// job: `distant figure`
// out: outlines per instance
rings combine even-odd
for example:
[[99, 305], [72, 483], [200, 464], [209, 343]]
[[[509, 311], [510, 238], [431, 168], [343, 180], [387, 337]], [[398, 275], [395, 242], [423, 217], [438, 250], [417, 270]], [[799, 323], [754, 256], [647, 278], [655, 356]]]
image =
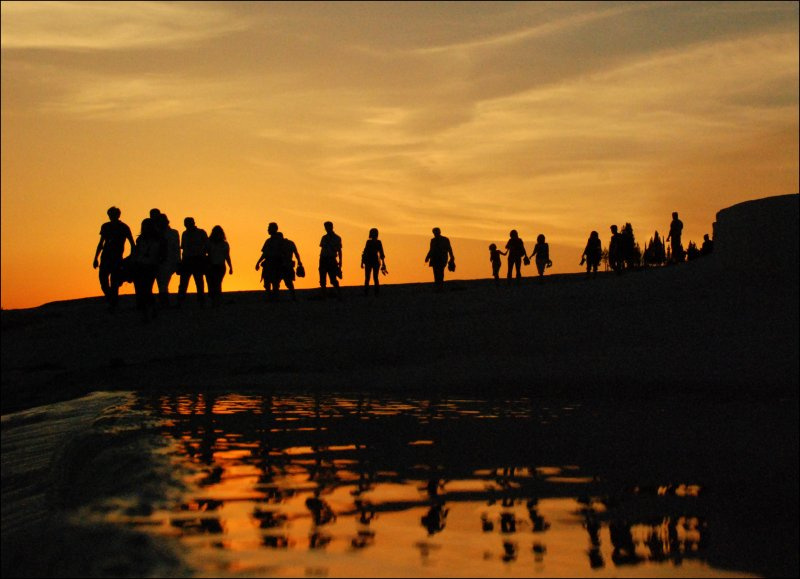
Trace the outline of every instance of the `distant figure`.
[[136, 240], [136, 245], [133, 252], [134, 272], [134, 283], [137, 308], [142, 312], [142, 319], [146, 322], [157, 314], [155, 299], [153, 293], [153, 286], [155, 282], [159, 267], [166, 255], [166, 244], [159, 232], [155, 222], [150, 218], [146, 218], [142, 221], [140, 234]]
[[587, 276], [591, 275], [596, 276], [602, 255], [602, 251], [601, 242], [597, 231], [592, 231], [587, 241], [587, 243], [583, 252], [580, 265], [586, 264], [586, 270]]
[[507, 250], [503, 252], [497, 249], [496, 243], [495, 245], [494, 243], [489, 246], [490, 257], [490, 261], [492, 265], [492, 274], [495, 281], [496, 285], [499, 284], [499, 273], [501, 266], [501, 256], [507, 255], [508, 251]]
[[125, 241], [129, 241], [131, 253], [133, 251], [135, 243], [129, 226], [120, 221], [121, 213], [120, 209], [112, 206], [106, 211], [110, 220], [102, 225], [100, 231], [100, 237], [93, 262], [93, 269], [99, 269], [99, 279], [101, 288], [112, 312], [116, 309], [118, 302], [118, 293], [121, 282], [118, 278], [122, 263], [124, 251]]
[[341, 300], [341, 292], [338, 279], [342, 277], [342, 239], [333, 231], [333, 222], [325, 221], [324, 226], [326, 233], [321, 239], [320, 244], [321, 248], [319, 262], [320, 285], [323, 297], [327, 296], [327, 282], [329, 278], [331, 285], [335, 288], [337, 298]]
[[450, 241], [447, 237], [441, 235], [441, 229], [436, 227], [431, 230], [434, 236], [431, 240], [429, 251], [425, 257], [425, 261], [433, 270], [435, 289], [437, 292], [443, 290], [444, 274], [445, 267], [449, 267], [451, 271], [455, 271], [455, 261], [453, 252]]
[[709, 234], [704, 234], [704, 240], [701, 247], [700, 251], [701, 255], [705, 256], [710, 254], [713, 252], [713, 248], [714, 242], [709, 238]]
[[535, 260], [536, 265], [540, 281], [543, 279], [545, 268], [551, 267], [552, 263], [549, 257], [549, 246], [545, 241], [545, 237], [542, 233], [537, 236], [537, 242], [531, 255], [530, 258]]
[[226, 272], [225, 269], [226, 262], [229, 269], [229, 273], [233, 275], [232, 263], [230, 255], [230, 247], [225, 235], [224, 231], [221, 226], [215, 224], [208, 239], [207, 245], [208, 265], [206, 274], [208, 286], [208, 291], [212, 307], [217, 307], [221, 304], [222, 282]]
[[623, 265], [623, 246], [622, 237], [618, 230], [617, 225], [611, 225], [610, 229], [612, 234], [609, 245], [608, 256], [608, 260], [612, 270], [619, 274], [622, 273]]
[[200, 305], [204, 304], [205, 296], [204, 277], [207, 264], [207, 256], [206, 252], [208, 237], [206, 231], [197, 227], [192, 217], [186, 217], [184, 221], [185, 229], [181, 238], [182, 259], [180, 266], [180, 277], [178, 299], [179, 306], [185, 299], [190, 277], [194, 279], [197, 292], [197, 298]]
[[527, 258], [527, 252], [523, 241], [519, 236], [517, 230], [511, 230], [509, 239], [505, 247], [507, 251], [508, 258], [507, 259], [508, 263], [507, 276], [508, 283], [510, 284], [512, 280], [513, 270], [516, 269], [516, 279], [518, 284], [521, 277], [521, 267], [523, 258]]
[[678, 212], [673, 212], [670, 226], [669, 233], [666, 239], [668, 243], [671, 239], [671, 258], [674, 263], [683, 262], [684, 254], [681, 240], [683, 225], [682, 221], [678, 217]]
[[180, 259], [180, 235], [177, 230], [169, 227], [169, 220], [166, 214], [160, 213], [159, 220], [161, 224], [160, 231], [165, 240], [166, 246], [166, 257], [159, 267], [157, 275], [157, 282], [159, 294], [159, 302], [161, 307], [169, 307], [169, 286], [172, 276], [177, 270]]
[[630, 222], [627, 222], [623, 228], [621, 233], [622, 249], [622, 258], [623, 264], [626, 269], [631, 269], [638, 266], [641, 260], [640, 252], [637, 248], [633, 231], [633, 228]]
[[379, 232], [377, 228], [372, 228], [369, 232], [369, 236], [362, 253], [361, 262], [361, 266], [365, 271], [364, 294], [368, 295], [370, 279], [372, 276], [375, 296], [379, 296], [379, 271], [386, 274], [385, 254], [383, 248], [382, 243], [378, 238]]

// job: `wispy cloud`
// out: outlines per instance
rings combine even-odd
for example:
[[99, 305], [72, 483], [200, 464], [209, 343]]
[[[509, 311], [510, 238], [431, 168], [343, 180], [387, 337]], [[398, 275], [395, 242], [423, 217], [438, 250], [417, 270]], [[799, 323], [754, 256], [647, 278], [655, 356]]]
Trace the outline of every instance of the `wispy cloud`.
[[2, 49], [41, 49], [81, 51], [179, 47], [201, 40], [215, 37], [244, 29], [247, 25], [246, 20], [234, 17], [229, 13], [203, 4], [175, 2], [87, 2], [47, 1], [43, 2], [2, 2]]

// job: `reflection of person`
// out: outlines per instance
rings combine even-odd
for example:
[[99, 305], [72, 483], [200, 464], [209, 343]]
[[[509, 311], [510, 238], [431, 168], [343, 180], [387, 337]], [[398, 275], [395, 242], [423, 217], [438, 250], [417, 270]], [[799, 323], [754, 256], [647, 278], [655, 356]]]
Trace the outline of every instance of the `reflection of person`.
[[429, 251], [425, 257], [425, 261], [433, 269], [435, 288], [436, 292], [443, 290], [444, 274], [444, 269], [449, 266], [452, 272], [455, 270], [455, 261], [453, 252], [450, 241], [447, 237], [441, 235], [441, 228], [435, 227], [432, 231], [434, 237], [431, 239]]
[[178, 304], [182, 303], [185, 299], [190, 277], [194, 279], [198, 301], [202, 306], [205, 296], [204, 276], [206, 267], [206, 248], [208, 237], [206, 231], [197, 227], [192, 217], [186, 217], [184, 221], [185, 229], [181, 237], [182, 260], [178, 296]]
[[602, 252], [601, 242], [597, 231], [592, 231], [590, 235], [582, 255], [581, 264], [582, 266], [585, 262], [587, 275], [591, 273], [596, 274], [601, 260]]
[[122, 263], [125, 241], [129, 241], [131, 252], [135, 245], [131, 230], [128, 225], [120, 221], [121, 211], [116, 207], [111, 206], [106, 212], [110, 220], [102, 225], [100, 231], [100, 239], [97, 246], [93, 264], [94, 269], [99, 269], [99, 278], [101, 289], [107, 300], [111, 311], [115, 310], [118, 302], [118, 294], [120, 283], [118, 276]]
[[321, 249], [319, 263], [320, 285], [323, 296], [326, 296], [327, 281], [330, 280], [331, 285], [335, 288], [337, 297], [341, 300], [341, 292], [338, 279], [342, 276], [342, 239], [333, 231], [333, 222], [325, 221], [324, 226], [326, 233], [321, 239], [320, 244]]
[[230, 247], [228, 243], [223, 229], [219, 225], [215, 225], [212, 230], [208, 240], [207, 248], [208, 260], [207, 278], [209, 295], [213, 306], [215, 307], [219, 306], [221, 300], [222, 286], [222, 282], [226, 272], [225, 264], [227, 263], [231, 276], [233, 272], [230, 254]]
[[490, 261], [492, 265], [492, 274], [496, 284], [499, 283], [499, 273], [501, 266], [501, 261], [500, 256], [505, 255], [508, 253], [507, 251], [503, 252], [498, 249], [497, 248], [496, 244], [492, 243], [489, 247], [490, 257]]
[[361, 266], [365, 271], [364, 292], [367, 296], [369, 287], [370, 277], [373, 279], [374, 291], [376, 297], [379, 293], [379, 270], [386, 274], [385, 256], [382, 243], [378, 238], [379, 233], [377, 228], [372, 228], [369, 233], [369, 237], [362, 253]]
[[444, 508], [442, 504], [438, 503], [431, 506], [429, 510], [421, 519], [421, 523], [427, 530], [429, 535], [432, 535], [443, 530], [445, 526], [445, 520], [449, 512], [449, 509]]
[[516, 279], [521, 280], [521, 269], [522, 261], [527, 255], [523, 240], [519, 236], [517, 230], [511, 230], [509, 239], [505, 247], [508, 255], [508, 263], [507, 278], [509, 283], [511, 283], [514, 268], [516, 271]]
[[678, 212], [673, 212], [672, 215], [673, 218], [670, 225], [670, 229], [666, 241], [671, 241], [671, 258], [674, 263], [682, 262], [684, 257], [682, 244], [681, 240], [683, 225], [682, 221], [678, 217]]

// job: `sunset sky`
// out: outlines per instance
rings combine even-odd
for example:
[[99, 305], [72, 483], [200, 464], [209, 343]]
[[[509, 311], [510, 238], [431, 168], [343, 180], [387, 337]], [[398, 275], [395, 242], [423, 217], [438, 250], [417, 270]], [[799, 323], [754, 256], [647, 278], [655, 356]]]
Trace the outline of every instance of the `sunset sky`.
[[511, 228], [518, 229], [530, 253], [539, 232], [550, 242], [554, 273], [576, 272], [589, 231], [596, 229], [607, 246], [610, 225], [631, 222], [641, 246], [657, 231], [665, 233], [674, 210], [685, 223], [684, 244], [711, 232], [716, 211], [744, 200], [798, 192], [798, 2], [462, 2], [263, 2], [2, 2], [2, 7], [2, 308], [21, 308], [101, 294], [92, 260], [108, 206], [117, 205], [136, 236], [150, 208], [159, 207], [180, 232], [187, 215], [208, 231], [220, 223], [231, 245], [234, 275], [225, 277], [224, 291], [260, 289], [255, 264], [271, 220], [296, 242], [309, 275], [297, 287], [316, 287], [318, 247], [325, 220], [332, 220], [344, 243], [344, 284], [364, 283], [358, 260], [370, 227], [379, 227], [387, 254], [388, 284], [432, 280], [423, 261], [434, 226], [452, 239], [459, 270], [447, 279], [489, 278], [488, 243], [504, 246]]

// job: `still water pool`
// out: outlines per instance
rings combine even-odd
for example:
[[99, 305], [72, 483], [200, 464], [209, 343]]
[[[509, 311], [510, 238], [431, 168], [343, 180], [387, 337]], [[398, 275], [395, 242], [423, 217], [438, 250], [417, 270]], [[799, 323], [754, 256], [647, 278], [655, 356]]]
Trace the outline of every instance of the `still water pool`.
[[169, 458], [184, 475], [185, 491], [175, 505], [140, 516], [121, 516], [121, 522], [155, 534], [177, 537], [196, 576], [659, 576], [674, 577], [770, 575], [796, 569], [797, 505], [797, 440], [784, 435], [794, 419], [780, 404], [671, 402], [566, 403], [527, 399], [478, 400], [454, 398], [411, 399], [371, 395], [307, 395], [201, 393], [185, 395], [136, 395], [130, 409], [157, 417], [161, 435], [169, 441]]

